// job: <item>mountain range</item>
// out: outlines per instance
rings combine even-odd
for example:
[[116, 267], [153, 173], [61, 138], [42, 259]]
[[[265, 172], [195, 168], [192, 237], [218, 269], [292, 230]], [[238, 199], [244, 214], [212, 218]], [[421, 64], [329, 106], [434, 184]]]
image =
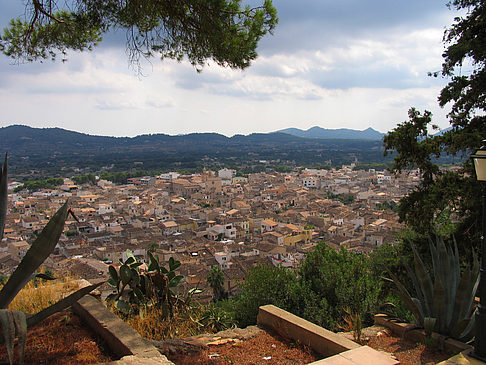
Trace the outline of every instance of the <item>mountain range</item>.
[[295, 128], [289, 128], [280, 130], [277, 132], [288, 134], [299, 137], [308, 138], [331, 139], [353, 139], [376, 140], [381, 140], [385, 134], [377, 131], [370, 127], [362, 131], [350, 129], [343, 128], [339, 129], [327, 129], [316, 126], [312, 127], [307, 130], [303, 130]]
[[10, 172], [34, 174], [59, 173], [60, 169], [72, 171], [97, 171], [101, 168], [124, 171], [136, 168], [152, 170], [212, 168], [216, 166], [253, 166], [260, 164], [262, 160], [285, 166], [314, 166], [332, 163], [336, 165], [352, 162], [357, 158], [361, 162], [383, 162], [383, 149], [381, 140], [361, 138], [357, 139], [324, 139], [320, 137], [304, 138], [280, 131], [266, 134], [258, 133], [228, 137], [215, 133], [196, 133], [174, 136], [163, 134], [149, 134], [132, 137], [114, 137], [89, 135], [58, 128], [35, 128], [19, 125], [0, 128], [0, 152], [8, 152]]

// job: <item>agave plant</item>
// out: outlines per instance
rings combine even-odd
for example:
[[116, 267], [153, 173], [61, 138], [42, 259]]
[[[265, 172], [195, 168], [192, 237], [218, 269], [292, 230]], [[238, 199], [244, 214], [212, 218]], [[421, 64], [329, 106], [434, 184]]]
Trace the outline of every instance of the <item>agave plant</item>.
[[[165, 317], [170, 317], [173, 313], [173, 306], [179, 300], [173, 290], [185, 277], [176, 274], [175, 270], [182, 264], [171, 257], [169, 260], [169, 270], [160, 265], [158, 256], [148, 252], [149, 260], [148, 269], [146, 273], [140, 273], [139, 266], [143, 264], [138, 261], [130, 250], [126, 250], [126, 254], [127, 258], [124, 262], [120, 260], [121, 265], [118, 272], [113, 265], [109, 267], [110, 276], [108, 283], [117, 291], [107, 296], [107, 301], [112, 301], [120, 311], [127, 314], [138, 310], [140, 306], [159, 305], [162, 309]], [[128, 300], [124, 299], [125, 296]]]
[[[15, 336], [19, 338], [19, 353], [20, 363], [23, 363], [24, 352], [27, 328], [41, 321], [49, 316], [70, 306], [100, 285], [101, 283], [88, 286], [77, 291], [49, 307], [33, 315], [6, 309], [21, 289], [33, 278], [40, 277], [47, 279], [54, 279], [43, 274], [35, 272], [55, 248], [62, 232], [69, 212], [67, 201], [50, 220], [33, 243], [13, 273], [0, 291], [0, 320], [9, 357], [10, 364], [13, 364], [13, 349]], [[2, 240], [6, 218], [7, 204], [7, 155], [5, 161], [0, 170], [0, 241]]]
[[389, 273], [398, 290], [400, 296], [408, 308], [413, 313], [416, 324], [421, 327], [430, 327], [430, 323], [434, 323], [434, 330], [439, 333], [463, 341], [469, 341], [474, 335], [474, 300], [479, 281], [479, 259], [474, 255], [472, 265], [466, 266], [461, 275], [461, 271], [457, 246], [453, 238], [453, 247], [446, 245], [442, 238], [437, 237], [436, 243], [429, 239], [429, 246], [432, 259], [432, 278], [416, 248], [412, 245], [414, 257], [414, 270], [404, 263], [412, 284], [415, 290], [416, 296], [412, 296], [404, 286], [393, 273]]

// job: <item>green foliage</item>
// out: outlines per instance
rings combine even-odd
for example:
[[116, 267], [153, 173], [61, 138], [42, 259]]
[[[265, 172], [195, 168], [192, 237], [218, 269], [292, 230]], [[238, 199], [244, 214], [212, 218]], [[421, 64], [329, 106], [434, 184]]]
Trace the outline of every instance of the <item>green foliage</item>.
[[147, 176], [153, 176], [155, 172], [151, 172], [142, 170], [136, 170], [138, 171], [130, 172], [107, 172], [105, 171], [101, 172], [100, 177], [102, 179], [110, 181], [117, 184], [126, 184], [128, 179], [131, 178]]
[[240, 286], [241, 292], [239, 296], [234, 302], [234, 315], [238, 325], [242, 328], [256, 323], [258, 308], [263, 305], [272, 304], [287, 310], [291, 310], [294, 306], [293, 294], [297, 280], [295, 274], [290, 270], [285, 268], [270, 266], [257, 266], [249, 271], [244, 281]]
[[206, 333], [213, 333], [217, 332], [233, 327], [235, 323], [230, 311], [225, 310], [224, 308], [213, 303], [211, 303], [203, 308], [202, 314], [199, 320]]
[[[261, 164], [259, 160], [268, 160], [270, 169], [276, 167], [271, 161], [281, 160], [278, 164], [294, 168], [298, 166], [310, 166], [317, 167], [331, 159], [334, 166], [350, 162], [350, 154], [364, 162], [379, 162], [384, 160], [380, 141], [363, 140], [359, 141], [339, 140], [332, 141], [315, 139], [304, 140], [289, 135], [282, 139], [280, 134], [267, 134], [227, 137], [215, 134], [194, 134], [179, 136], [169, 136], [161, 134], [148, 135], [122, 139], [113, 137], [92, 136], [60, 129], [39, 129], [22, 126], [11, 126], [0, 129], [0, 147], [11, 151], [13, 173], [34, 176], [37, 180], [44, 176], [55, 176], [61, 168], [67, 174], [75, 175], [74, 169], [82, 169], [93, 173], [105, 179], [104, 174], [114, 174], [122, 171], [137, 172], [137, 175], [123, 176], [115, 183], [124, 183], [128, 177], [151, 175], [163, 172], [173, 171], [193, 173], [202, 171], [204, 167], [215, 170], [225, 167], [238, 170], [244, 175], [265, 170], [267, 165]], [[143, 161], [143, 169], [134, 163]], [[119, 153], [122, 144], [124, 153]], [[316, 149], [320, 150], [319, 155], [315, 153]], [[146, 170], [141, 175], [139, 170]], [[213, 156], [208, 161], [207, 156]], [[32, 139], [25, 140], [26, 136]]]
[[392, 200], [391, 202], [386, 201], [380, 204], [377, 204], [376, 207], [377, 210], [391, 210], [397, 213], [399, 212], [399, 204]]
[[432, 262], [432, 278], [421, 256], [412, 245], [414, 260], [414, 271], [405, 263], [409, 278], [414, 288], [415, 296], [412, 296], [399, 279], [390, 270], [389, 273], [398, 289], [398, 293], [413, 315], [417, 324], [424, 327], [427, 321], [429, 326], [431, 319], [435, 319], [435, 332], [464, 341], [469, 339], [473, 336], [474, 328], [474, 300], [479, 280], [479, 260], [474, 256], [472, 267], [467, 265], [461, 276], [460, 258], [456, 244], [454, 240], [454, 248], [447, 246], [442, 238], [438, 237], [436, 243], [430, 240], [429, 245]]
[[[468, 242], [468, 247], [459, 247], [460, 251], [468, 251], [471, 245], [478, 248], [481, 233], [480, 204], [480, 184], [475, 180], [472, 165], [468, 157], [470, 153], [481, 146], [481, 141], [486, 138], [486, 84], [484, 80], [486, 76], [486, 35], [484, 31], [486, 20], [486, 3], [479, 0], [455, 0], [450, 2], [450, 6], [462, 11], [462, 15], [455, 18], [455, 23], [445, 32], [444, 39], [446, 46], [441, 74], [450, 80], [447, 86], [442, 89], [439, 98], [439, 106], [452, 105], [449, 115], [451, 128], [439, 134], [429, 134], [429, 127], [433, 126], [431, 113], [427, 111], [421, 113], [412, 107], [409, 112], [409, 121], [400, 124], [384, 138], [385, 154], [396, 153], [392, 170], [398, 172], [411, 168], [420, 168], [422, 180], [415, 190], [401, 200], [399, 209], [400, 219], [418, 232], [424, 234], [433, 234], [435, 227], [435, 219], [445, 211], [453, 212], [459, 219], [457, 226], [453, 228], [460, 242]], [[457, 171], [440, 170], [438, 162], [448, 155], [461, 163], [461, 168]], [[470, 71], [464, 73], [462, 66], [468, 63]]]
[[227, 294], [224, 289], [224, 274], [222, 270], [219, 265], [213, 265], [211, 269], [207, 276], [207, 281], [212, 289], [213, 291], [213, 301], [216, 302], [227, 297]]
[[331, 330], [337, 330], [346, 315], [345, 309], [349, 308], [350, 312], [361, 317], [365, 323], [369, 322], [371, 313], [378, 305], [381, 282], [380, 278], [373, 275], [370, 262], [366, 257], [342, 250], [338, 252], [321, 243], [312, 252], [308, 253], [301, 266], [296, 273], [287, 268], [262, 266], [251, 269], [240, 288], [241, 292], [237, 298], [233, 299], [235, 318], [240, 326], [245, 326], [256, 323], [256, 318], [260, 305], [273, 304], [292, 313]]
[[28, 190], [31, 192], [37, 191], [43, 189], [55, 189], [56, 186], [62, 185], [64, 181], [63, 180], [62, 178], [48, 178], [46, 179], [27, 181], [22, 185], [14, 189], [14, 193], [23, 190]]
[[94, 174], [85, 174], [87, 175], [83, 175], [73, 176], [72, 179], [76, 184], [81, 185], [87, 183], [96, 184], [96, 178]]
[[324, 327], [332, 330], [337, 328], [338, 324], [346, 314], [344, 309], [348, 307], [351, 313], [360, 315], [365, 322], [369, 322], [371, 312], [377, 307], [381, 284], [381, 280], [372, 274], [370, 261], [365, 256], [344, 250], [336, 251], [321, 242], [313, 251], [309, 252], [298, 271], [302, 289], [304, 307], [300, 309], [304, 317]]
[[138, 63], [140, 57], [148, 58], [157, 57], [181, 60], [186, 56], [193, 65], [202, 67], [209, 58], [221, 65], [236, 68], [246, 68], [257, 56], [256, 49], [259, 40], [268, 32], [272, 32], [278, 20], [275, 8], [270, 0], [265, 0], [262, 5], [253, 8], [240, 6], [240, 0], [206, 0], [171, 2], [144, 1], [120, 3], [110, 0], [73, 1], [64, 10], [60, 1], [47, 2], [31, 0], [26, 7], [26, 21], [13, 18], [0, 39], [0, 51], [15, 60], [32, 61], [50, 58], [54, 60], [59, 53], [65, 58], [67, 50], [85, 51], [90, 50], [102, 40], [102, 35], [112, 30], [125, 30], [127, 37], [127, 48], [130, 61]]
[[346, 205], [352, 204], [354, 202], [355, 198], [353, 194], [335, 194], [330, 192], [327, 194], [327, 198], [330, 199], [336, 199], [342, 203]]
[[107, 301], [114, 302], [117, 309], [123, 313], [128, 314], [138, 314], [140, 307], [152, 306], [156, 306], [162, 309], [163, 317], [168, 318], [172, 317], [174, 307], [179, 300], [178, 296], [174, 293], [173, 289], [181, 283], [184, 277], [176, 274], [175, 270], [182, 264], [171, 257], [169, 260], [169, 270], [160, 265], [158, 256], [148, 252], [149, 262], [147, 272], [140, 272], [139, 268], [143, 263], [137, 261], [131, 250], [126, 250], [127, 258], [124, 262], [120, 261], [121, 265], [118, 271], [113, 265], [110, 265], [109, 270], [110, 277], [108, 283], [115, 288], [116, 292], [111, 294], [107, 297]]

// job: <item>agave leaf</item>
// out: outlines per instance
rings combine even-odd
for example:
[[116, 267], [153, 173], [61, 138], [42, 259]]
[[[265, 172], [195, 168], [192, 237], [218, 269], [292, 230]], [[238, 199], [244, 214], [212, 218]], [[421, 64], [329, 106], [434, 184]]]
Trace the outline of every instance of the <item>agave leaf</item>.
[[14, 357], [13, 352], [15, 336], [15, 327], [13, 318], [11, 310], [0, 309], [0, 322], [2, 329], [4, 337], [10, 364], [11, 365], [13, 364], [13, 359]]
[[446, 319], [447, 305], [448, 305], [446, 297], [446, 292], [439, 276], [437, 276], [435, 280], [433, 298], [434, 298], [433, 307], [433, 312], [438, 320], [436, 325], [440, 333], [444, 333], [446, 329]]
[[415, 290], [421, 290], [423, 295], [424, 301], [425, 316], [433, 317], [432, 313], [433, 303], [433, 284], [429, 274], [422, 260], [415, 247], [412, 244], [412, 248], [414, 256], [415, 272], [420, 287]]
[[33, 243], [16, 269], [0, 292], [0, 308], [6, 308], [17, 294], [26, 284], [34, 271], [41, 265], [54, 249], [63, 230], [65, 221], [67, 217], [67, 205], [67, 201], [56, 213], [47, 224]]
[[450, 297], [450, 293], [446, 284], [447, 284], [451, 277], [450, 256], [444, 241], [442, 238], [438, 237], [437, 240], [439, 259], [439, 266], [435, 272], [435, 275], [439, 277], [443, 286], [445, 292], [446, 298]]
[[16, 332], [18, 339], [18, 346], [19, 360], [20, 365], [23, 365], [24, 363], [25, 348], [27, 336], [27, 331], [26, 316], [24, 312], [18, 311], [12, 311]]
[[36, 278], [38, 278], [51, 281], [54, 280], [56, 280], [56, 278], [50, 275], [43, 273], [38, 273], [33, 275]]
[[438, 264], [438, 250], [436, 246], [431, 237], [428, 237], [429, 247], [431, 254], [432, 261], [433, 267], [434, 272], [437, 272]]
[[472, 314], [469, 322], [463, 332], [458, 336], [458, 340], [465, 343], [471, 340], [474, 336], [476, 332], [475, 324], [476, 314], [476, 309]]
[[0, 242], [3, 238], [4, 229], [6, 221], [7, 204], [8, 196], [7, 173], [8, 168], [7, 165], [7, 154], [5, 154], [4, 164], [0, 169]]
[[61, 300], [56, 303], [32, 316], [27, 319], [27, 326], [30, 327], [38, 323], [44, 319], [72, 305], [84, 296], [92, 291], [104, 283], [105, 282], [101, 282], [80, 289]]
[[[425, 318], [425, 315], [423, 305], [423, 301], [422, 303], [419, 299], [412, 297], [412, 301], [418, 309], [420, 316], [421, 319]], [[419, 323], [416, 319], [417, 324], [419, 324]]]
[[[435, 274], [435, 285], [438, 279], [440, 280], [440, 286], [444, 292], [441, 292], [443, 303], [433, 309], [438, 317], [439, 327], [440, 334], [445, 332], [449, 326], [452, 316], [452, 312], [454, 305], [454, 297], [451, 297], [452, 289], [451, 290], [452, 282], [452, 277], [454, 273], [451, 267], [451, 259], [452, 251], [446, 245], [444, 241], [441, 237], [437, 237], [438, 259], [439, 266], [434, 270]], [[434, 305], [435, 307], [436, 294], [434, 286]]]
[[469, 312], [468, 308], [468, 296], [470, 295], [469, 290], [469, 284], [472, 280], [471, 271], [469, 267], [466, 267], [459, 282], [456, 294], [453, 312], [453, 314], [450, 325], [453, 326], [461, 319], [465, 318], [467, 313]]
[[457, 322], [450, 334], [451, 337], [457, 339], [459, 339], [460, 338], [462, 333], [465, 331], [469, 324], [472, 319], [473, 318], [466, 318]]
[[465, 312], [463, 312], [463, 316], [459, 318], [466, 318], [470, 314], [473, 309], [475, 294], [478, 288], [480, 280], [480, 263], [478, 259], [476, 254], [474, 252], [473, 259], [473, 264], [471, 272], [471, 280], [468, 284], [468, 290], [466, 298], [468, 299], [467, 304], [466, 302]]
[[414, 301], [412, 297], [407, 290], [394, 274], [390, 270], [388, 272], [396, 286], [398, 290], [399, 295], [404, 302], [407, 307], [412, 313], [418, 325], [423, 326], [423, 320], [424, 316], [422, 311], [417, 304], [418, 300]]
[[[459, 255], [457, 247], [457, 243], [455, 238], [453, 235], [453, 248], [449, 246], [450, 262], [450, 270], [451, 268], [450, 278], [448, 284], [450, 291], [448, 299], [448, 310], [447, 317], [448, 321], [447, 324], [447, 328], [450, 328], [452, 322], [453, 314], [458, 286], [461, 277], [460, 270]], [[454, 303], [454, 305], [451, 304]]]
[[408, 263], [404, 260], [402, 256], [400, 256], [400, 259], [407, 272], [408, 276], [412, 282], [413, 287], [417, 296], [417, 297], [421, 303], [424, 303], [424, 298], [417, 279], [415, 274]]

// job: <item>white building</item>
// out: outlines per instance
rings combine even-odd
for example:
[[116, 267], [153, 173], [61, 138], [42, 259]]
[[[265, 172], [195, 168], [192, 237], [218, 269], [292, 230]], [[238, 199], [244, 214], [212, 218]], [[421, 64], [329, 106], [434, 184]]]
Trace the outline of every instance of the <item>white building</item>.
[[317, 186], [317, 179], [313, 177], [304, 177], [302, 181], [303, 186], [307, 188], [316, 188]]
[[225, 168], [218, 171], [218, 177], [225, 179], [232, 179], [235, 175], [236, 172], [237, 171]]

